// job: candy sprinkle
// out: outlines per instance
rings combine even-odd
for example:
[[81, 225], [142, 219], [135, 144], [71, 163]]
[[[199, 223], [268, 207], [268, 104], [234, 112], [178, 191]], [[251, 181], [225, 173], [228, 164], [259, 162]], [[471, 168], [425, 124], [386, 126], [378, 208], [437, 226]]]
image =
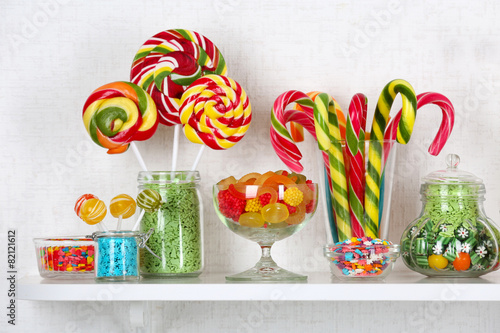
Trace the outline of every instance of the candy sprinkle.
[[366, 237], [358, 238], [354, 237], [337, 243], [329, 250], [337, 254], [334, 258], [331, 258], [332, 261], [344, 276], [356, 277], [369, 276], [376, 276], [382, 274], [384, 270], [390, 263], [390, 258], [385, 255], [388, 251], [392, 243], [388, 241], [380, 239], [374, 239], [370, 237]]

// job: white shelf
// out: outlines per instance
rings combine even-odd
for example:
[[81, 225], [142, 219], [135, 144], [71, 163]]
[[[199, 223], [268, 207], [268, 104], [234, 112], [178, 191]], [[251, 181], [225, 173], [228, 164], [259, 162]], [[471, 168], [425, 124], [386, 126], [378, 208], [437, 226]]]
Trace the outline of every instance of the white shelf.
[[41, 301], [237, 301], [440, 301], [500, 301], [500, 274], [493, 273], [480, 278], [464, 278], [460, 279], [440, 278], [428, 278], [410, 271], [395, 271], [383, 282], [360, 281], [352, 282], [341, 282], [326, 272], [308, 274], [308, 283], [298, 283], [261, 284], [253, 283], [229, 283], [225, 281], [225, 274], [202, 274], [199, 278], [142, 280], [136, 283], [97, 283], [92, 279], [69, 280], [53, 279], [43, 279], [38, 276], [31, 276], [20, 279], [18, 283], [18, 299]]

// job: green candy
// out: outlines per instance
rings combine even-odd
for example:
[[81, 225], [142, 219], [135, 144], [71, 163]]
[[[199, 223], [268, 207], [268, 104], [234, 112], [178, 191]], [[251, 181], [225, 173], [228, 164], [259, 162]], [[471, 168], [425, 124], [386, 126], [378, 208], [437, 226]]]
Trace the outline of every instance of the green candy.
[[155, 228], [153, 233], [145, 244], [162, 259], [159, 259], [141, 248], [141, 274], [148, 276], [158, 276], [182, 274], [195, 274], [202, 269], [202, 243], [201, 228], [200, 199], [193, 183], [174, 183], [164, 185], [146, 184], [144, 186], [157, 191], [163, 199], [160, 209], [152, 213], [146, 212], [141, 222], [141, 231], [146, 231], [151, 228]]
[[160, 208], [162, 199], [160, 194], [156, 191], [151, 189], [146, 189], [139, 193], [136, 200], [138, 206], [143, 209], [148, 213], [152, 213]]

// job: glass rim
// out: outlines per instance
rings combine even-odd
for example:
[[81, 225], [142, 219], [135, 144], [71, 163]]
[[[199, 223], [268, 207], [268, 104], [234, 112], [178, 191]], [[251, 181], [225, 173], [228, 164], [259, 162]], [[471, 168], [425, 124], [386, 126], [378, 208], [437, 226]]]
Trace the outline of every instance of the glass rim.
[[180, 170], [176, 171], [140, 171], [138, 174], [137, 180], [139, 184], [180, 184], [199, 183], [201, 179], [199, 171], [195, 170]]

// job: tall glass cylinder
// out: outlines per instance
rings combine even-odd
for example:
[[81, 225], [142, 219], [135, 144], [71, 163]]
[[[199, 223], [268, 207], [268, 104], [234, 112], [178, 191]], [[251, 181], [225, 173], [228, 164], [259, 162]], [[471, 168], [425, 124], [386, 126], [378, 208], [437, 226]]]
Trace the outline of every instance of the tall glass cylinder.
[[373, 238], [387, 239], [389, 232], [391, 207], [392, 188], [395, 171], [395, 166], [397, 147], [395, 140], [378, 141], [372, 140], [360, 141], [359, 142], [359, 153], [350, 156], [345, 141], [339, 142], [342, 149], [342, 159], [330, 152], [322, 152], [321, 161], [324, 171], [322, 186], [320, 191], [324, 193], [324, 206], [328, 217], [327, 230], [327, 243], [330, 244], [344, 241], [353, 237], [360, 237], [369, 236]]
[[154, 231], [148, 240], [146, 244], [158, 258], [145, 248], [140, 250], [140, 272], [143, 277], [162, 278], [185, 276], [197, 276], [202, 272], [203, 266], [203, 208], [199, 188], [200, 176], [198, 171], [153, 171], [151, 172], [140, 172], [138, 176], [139, 191], [146, 189], [153, 189], [161, 195], [162, 201], [161, 206], [157, 211], [144, 213], [140, 223], [140, 232], [146, 232], [154, 227]]

